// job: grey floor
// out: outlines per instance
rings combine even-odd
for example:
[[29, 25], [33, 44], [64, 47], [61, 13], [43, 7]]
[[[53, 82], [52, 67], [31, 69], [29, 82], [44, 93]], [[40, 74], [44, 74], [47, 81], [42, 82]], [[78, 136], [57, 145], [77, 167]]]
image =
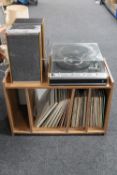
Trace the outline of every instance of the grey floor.
[[[2, 89], [0, 92], [0, 116], [2, 125], [0, 127], [0, 175], [71, 175], [117, 175], [117, 92], [115, 87], [111, 112], [110, 119], [109, 129], [107, 135], [103, 136], [17, 136], [11, 137], [9, 133], [9, 129], [7, 123], [5, 106], [2, 94]], [[107, 59], [109, 65], [115, 80], [117, 83], [117, 78], [116, 74], [117, 70], [117, 22], [109, 13], [104, 7], [96, 4], [94, 0], [39, 0], [39, 3], [37, 7], [30, 7], [30, 17], [45, 17], [46, 37], [50, 39], [51, 42], [98, 42], [101, 50], [103, 54]], [[0, 78], [2, 79], [2, 74]]]

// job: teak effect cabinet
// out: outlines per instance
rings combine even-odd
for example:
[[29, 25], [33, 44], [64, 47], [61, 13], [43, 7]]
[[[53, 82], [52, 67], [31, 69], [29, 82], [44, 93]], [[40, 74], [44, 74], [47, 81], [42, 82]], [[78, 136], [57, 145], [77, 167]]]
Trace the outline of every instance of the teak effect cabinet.
[[[98, 85], [92, 86], [52, 86], [48, 85], [48, 82], [46, 81], [42, 83], [34, 82], [27, 82], [29, 83], [23, 82], [11, 82], [10, 73], [7, 69], [6, 74], [3, 81], [4, 92], [8, 113], [8, 117], [12, 134], [60, 134], [64, 134], [68, 135], [73, 134], [87, 134], [85, 135], [92, 134], [105, 134], [108, 128], [110, 111], [111, 107], [112, 97], [113, 91], [114, 81], [111, 74], [107, 64], [105, 60], [105, 64], [107, 68], [109, 76], [108, 82], [106, 85], [96, 86]], [[67, 120], [66, 125], [66, 127], [49, 128], [41, 127], [39, 128], [35, 127], [34, 123], [34, 119], [33, 112], [34, 105], [33, 101], [34, 101], [33, 93], [34, 89], [68, 89], [70, 92], [69, 103], [67, 111], [66, 120]], [[91, 102], [91, 93], [93, 89], [101, 90], [101, 89], [105, 91], [106, 97], [105, 111], [104, 116], [105, 114], [104, 126], [101, 128], [94, 128], [96, 127], [91, 128], [88, 126], [88, 122], [90, 118], [89, 106]], [[86, 124], [84, 128], [71, 128], [70, 125], [70, 121], [72, 113], [74, 96], [75, 95], [75, 91], [81, 89], [87, 90], [87, 94], [86, 113]], [[20, 105], [18, 101], [17, 92], [20, 88], [21, 89], [23, 90], [25, 95], [26, 105]]]

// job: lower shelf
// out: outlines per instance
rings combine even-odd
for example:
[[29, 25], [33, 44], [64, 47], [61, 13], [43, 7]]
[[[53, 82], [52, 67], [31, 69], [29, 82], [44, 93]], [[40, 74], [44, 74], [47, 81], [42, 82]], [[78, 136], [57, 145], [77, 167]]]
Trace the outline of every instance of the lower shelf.
[[87, 130], [68, 129], [70, 130], [66, 131], [66, 128], [57, 128], [53, 129], [49, 128], [35, 128], [35, 127], [31, 130], [33, 131], [27, 131], [29, 130], [25, 131], [27, 130], [24, 131], [20, 129], [20, 130], [17, 128], [14, 129], [14, 134], [39, 134], [43, 135], [41, 134], [48, 135], [71, 135], [76, 134], [76, 135], [80, 134], [78, 135], [82, 134], [87, 135], [100, 134], [100, 135], [105, 133], [104, 129], [94, 129], [90, 128], [86, 131]]
[[12, 133], [15, 134], [28, 134], [37, 135], [35, 134], [47, 135], [101, 135], [106, 133], [108, 124], [108, 116], [110, 109], [110, 105], [112, 94], [112, 90], [110, 89], [72, 89], [74, 90], [64, 89], [51, 90], [45, 89], [5, 89], [5, 94], [8, 112], [8, 115]]

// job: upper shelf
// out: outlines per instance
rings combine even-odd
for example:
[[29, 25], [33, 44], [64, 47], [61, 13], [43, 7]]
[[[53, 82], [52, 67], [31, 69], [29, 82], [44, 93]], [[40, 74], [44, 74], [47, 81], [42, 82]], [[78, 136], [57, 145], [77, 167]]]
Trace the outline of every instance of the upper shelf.
[[5, 88], [13, 89], [14, 88], [45, 88], [49, 89], [58, 88], [67, 89], [65, 88], [70, 89], [86, 89], [90, 88], [94, 89], [92, 88], [96, 89], [97, 87], [97, 89], [102, 88], [108, 88], [112, 87], [113, 83], [112, 79], [110, 78], [112, 77], [109, 77], [109, 81], [108, 82], [106, 85], [99, 86], [95, 85], [91, 86], [92, 85], [88, 86], [85, 85], [81, 86], [77, 85], [79, 86], [52, 86], [48, 85], [48, 82], [42, 82], [44, 83], [36, 82], [15, 82], [11, 83], [9, 80], [10, 74], [8, 71], [3, 81]]
[[24, 81], [20, 82], [11, 82], [10, 73], [9, 68], [6, 72], [5, 76], [3, 80], [3, 85], [4, 83], [5, 88], [11, 89], [16, 88], [44, 88], [51, 89], [58, 88], [67, 89], [65, 88], [70, 89], [86, 89], [90, 88], [95, 89], [104, 88], [106, 89], [107, 87], [107, 89], [112, 87], [114, 84], [114, 80], [111, 74], [110, 70], [106, 61], [105, 59], [105, 65], [107, 69], [109, 76], [108, 83], [105, 85], [92, 85], [94, 86], [89, 85], [85, 86], [87, 85], [76, 85], [78, 86], [74, 85], [64, 86], [65, 85], [60, 86], [62, 85], [58, 86], [57, 85], [55, 86], [56, 85], [53, 86], [48, 84], [48, 81], [45, 81], [41, 83], [39, 82], [22, 82]]

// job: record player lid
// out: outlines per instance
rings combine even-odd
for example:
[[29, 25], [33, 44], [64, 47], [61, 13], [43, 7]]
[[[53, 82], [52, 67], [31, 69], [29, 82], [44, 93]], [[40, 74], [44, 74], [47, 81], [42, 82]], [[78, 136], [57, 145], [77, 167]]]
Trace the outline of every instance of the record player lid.
[[52, 61], [60, 62], [62, 61], [67, 62], [65, 61], [73, 63], [74, 62], [80, 63], [84, 61], [103, 61], [103, 57], [101, 53], [97, 43], [74, 43], [70, 44], [54, 44], [51, 51], [51, 55]]
[[97, 73], [104, 72], [105, 72], [105, 66], [103, 57], [100, 51], [97, 43], [76, 43], [72, 44], [54, 44], [52, 49], [51, 56], [51, 68], [50, 72], [53, 73], [73, 73], [80, 72], [84, 73], [84, 72], [88, 73], [99, 72]]

